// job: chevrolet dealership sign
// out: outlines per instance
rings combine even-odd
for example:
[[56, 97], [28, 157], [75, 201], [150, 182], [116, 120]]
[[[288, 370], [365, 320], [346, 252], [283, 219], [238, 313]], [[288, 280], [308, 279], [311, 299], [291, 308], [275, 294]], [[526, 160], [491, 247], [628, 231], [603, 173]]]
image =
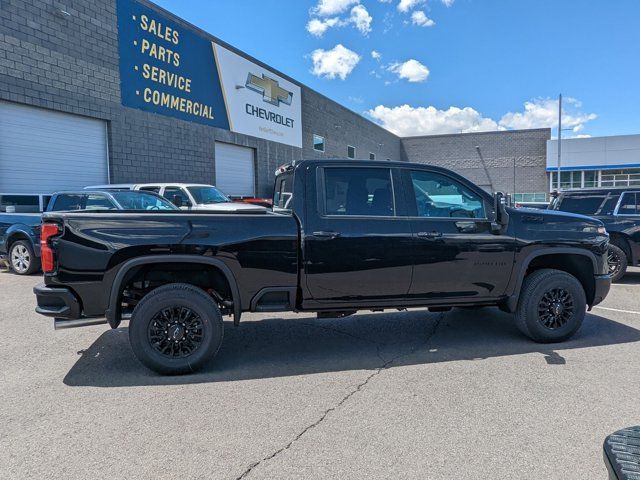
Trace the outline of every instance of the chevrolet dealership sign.
[[301, 110], [301, 91], [299, 86], [258, 65], [134, 0], [118, 0], [118, 19], [122, 105], [200, 123], [297, 147], [302, 147]]

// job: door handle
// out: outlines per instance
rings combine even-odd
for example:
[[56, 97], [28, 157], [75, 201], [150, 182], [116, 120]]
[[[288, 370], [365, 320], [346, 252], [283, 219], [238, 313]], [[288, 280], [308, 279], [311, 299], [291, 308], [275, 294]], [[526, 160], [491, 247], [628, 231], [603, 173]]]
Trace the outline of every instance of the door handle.
[[442, 237], [442, 232], [433, 231], [431, 232], [418, 232], [417, 235], [418, 237], [428, 239], [433, 239]]
[[334, 239], [340, 237], [341, 234], [337, 232], [329, 231], [317, 231], [312, 233], [313, 237], [315, 237], [319, 239]]

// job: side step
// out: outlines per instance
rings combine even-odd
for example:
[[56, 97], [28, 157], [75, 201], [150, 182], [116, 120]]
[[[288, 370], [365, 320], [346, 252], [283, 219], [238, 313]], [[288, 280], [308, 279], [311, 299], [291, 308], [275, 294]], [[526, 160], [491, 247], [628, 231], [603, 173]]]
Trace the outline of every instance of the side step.
[[74, 319], [54, 318], [54, 329], [56, 330], [72, 328], [88, 326], [106, 324], [107, 322], [106, 318], [86, 318]]

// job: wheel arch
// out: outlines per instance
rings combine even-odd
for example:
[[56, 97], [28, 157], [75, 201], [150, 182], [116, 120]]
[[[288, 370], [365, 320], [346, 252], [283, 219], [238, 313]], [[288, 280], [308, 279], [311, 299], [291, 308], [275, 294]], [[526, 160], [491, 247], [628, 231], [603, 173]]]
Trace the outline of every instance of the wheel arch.
[[627, 257], [629, 264], [635, 264], [633, 256], [633, 251], [631, 247], [631, 243], [630, 239], [628, 235], [622, 232], [609, 232], [610, 238], [610, 243], [617, 246], [623, 250]]
[[534, 271], [545, 268], [549, 268], [567, 272], [577, 278], [583, 287], [590, 309], [595, 297], [595, 276], [598, 271], [598, 262], [595, 254], [587, 250], [575, 248], [546, 248], [529, 254], [521, 264], [513, 293], [507, 300], [508, 311], [515, 312], [523, 283], [525, 277]]
[[107, 320], [112, 328], [117, 328], [121, 320], [120, 303], [125, 285], [141, 267], [166, 264], [178, 264], [203, 265], [217, 270], [226, 279], [233, 304], [234, 323], [238, 325], [241, 315], [241, 297], [237, 282], [231, 270], [221, 259], [190, 255], [151, 255], [132, 259], [124, 262], [115, 275], [108, 298], [108, 307], [106, 311]]

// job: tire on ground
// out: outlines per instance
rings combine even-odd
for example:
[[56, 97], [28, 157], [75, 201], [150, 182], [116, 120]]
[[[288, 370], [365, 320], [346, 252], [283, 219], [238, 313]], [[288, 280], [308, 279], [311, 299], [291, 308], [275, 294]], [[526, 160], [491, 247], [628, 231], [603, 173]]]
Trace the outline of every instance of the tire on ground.
[[[8, 259], [9, 265], [13, 273], [20, 275], [29, 275], [34, 273], [40, 269], [40, 260], [36, 257], [32, 246], [29, 241], [23, 240], [18, 240], [11, 244], [8, 254]], [[25, 259], [20, 261], [20, 263], [14, 260], [17, 256], [21, 256]], [[17, 265], [24, 266], [26, 261], [27, 268], [25, 270]], [[19, 251], [26, 252], [26, 255], [19, 255]]]
[[[563, 271], [552, 269], [541, 269], [529, 274], [524, 280], [515, 316], [515, 322], [520, 331], [533, 340], [540, 343], [548, 343], [561, 342], [571, 337], [581, 327], [586, 311], [586, 298], [584, 290], [577, 278]], [[565, 290], [570, 295], [572, 302], [572, 312], [565, 324], [556, 328], [550, 328], [544, 325], [540, 319], [539, 306], [545, 294], [561, 288]]]
[[609, 244], [609, 255], [613, 254], [619, 259], [620, 263], [620, 268], [612, 276], [612, 282], [616, 282], [620, 280], [626, 273], [628, 265], [628, 260], [627, 255], [623, 249], [618, 246], [613, 244]]
[[[222, 343], [224, 331], [224, 327], [222, 317], [218, 307], [214, 300], [202, 290], [192, 285], [176, 283], [159, 287], [145, 296], [134, 309], [129, 326], [129, 335], [130, 343], [134, 353], [140, 362], [150, 369], [165, 375], [176, 375], [194, 372], [216, 355]], [[185, 307], [201, 318], [202, 341], [190, 354], [180, 357], [174, 357], [162, 353], [153, 345], [161, 345], [152, 342], [150, 332], [150, 325], [156, 315], [173, 307]]]

